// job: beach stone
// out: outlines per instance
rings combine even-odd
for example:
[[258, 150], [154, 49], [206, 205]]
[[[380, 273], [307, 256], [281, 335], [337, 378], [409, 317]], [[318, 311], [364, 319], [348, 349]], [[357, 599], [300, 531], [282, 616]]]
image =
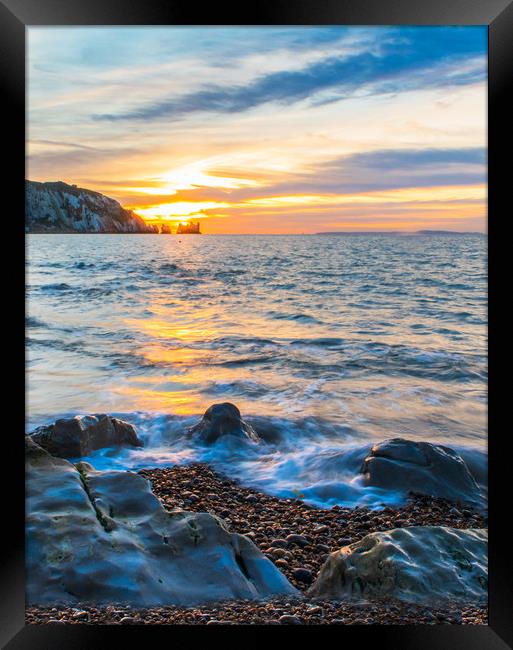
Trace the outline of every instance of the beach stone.
[[286, 538], [287, 544], [291, 545], [295, 544], [302, 547], [308, 546], [309, 542], [304, 536], [297, 534], [289, 534]]
[[64, 458], [74, 458], [88, 455], [95, 450], [103, 448], [122, 446], [142, 447], [144, 445], [137, 436], [135, 428], [131, 424], [105, 414], [97, 414], [56, 420], [55, 423], [37, 428], [30, 435], [34, 441], [53, 455]]
[[312, 532], [315, 534], [321, 534], [329, 532], [330, 528], [326, 525], [322, 525], [315, 528], [314, 528]]
[[280, 559], [275, 560], [275, 563], [278, 567], [286, 569], [290, 566], [289, 565], [288, 561], [282, 558], [278, 558]]
[[370, 534], [361, 540], [330, 555], [308, 593], [313, 598], [354, 599], [392, 598], [419, 603], [453, 602], [484, 603], [487, 598], [487, 547], [488, 537], [486, 529], [459, 529], [440, 526], [415, 526]]
[[289, 545], [288, 544], [287, 540], [283, 539], [274, 539], [270, 541], [270, 546], [276, 548], [285, 548]]
[[200, 422], [189, 429], [189, 433], [199, 435], [206, 443], [214, 443], [220, 438], [226, 436], [231, 436], [253, 442], [259, 442], [260, 438], [253, 428], [242, 419], [239, 409], [232, 403], [226, 402], [211, 405], [205, 412]]
[[312, 573], [309, 569], [304, 568], [297, 568], [292, 571], [293, 577], [300, 582], [308, 584], [312, 582], [313, 578]]
[[361, 470], [364, 485], [379, 487], [383, 489], [417, 493], [444, 498], [454, 501], [467, 501], [479, 506], [484, 505], [484, 500], [477, 484], [463, 459], [451, 448], [426, 442], [418, 442], [395, 437], [373, 446], [369, 454], [364, 460]]
[[298, 617], [293, 615], [283, 615], [279, 617], [279, 622], [282, 624], [303, 625], [303, 621]]
[[135, 606], [192, 605], [215, 601], [243, 599], [254, 600], [284, 595], [292, 596], [298, 593], [273, 563], [264, 556], [249, 538], [228, 531], [222, 519], [208, 513], [179, 510], [168, 513], [151, 491], [149, 482], [138, 474], [127, 471], [97, 471], [88, 463], [73, 464], [66, 460], [54, 457], [37, 445], [30, 436], [26, 436], [26, 591], [28, 603], [42, 605], [124, 605]]

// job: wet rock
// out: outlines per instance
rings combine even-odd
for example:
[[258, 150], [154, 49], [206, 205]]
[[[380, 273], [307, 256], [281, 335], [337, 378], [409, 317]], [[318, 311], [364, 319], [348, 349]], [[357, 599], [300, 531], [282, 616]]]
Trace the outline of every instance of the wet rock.
[[128, 471], [96, 471], [87, 463], [74, 464], [52, 456], [28, 438], [26, 442], [26, 479], [27, 490], [26, 509], [27, 599], [30, 604], [107, 605], [114, 603], [142, 606], [178, 604], [185, 605], [230, 599], [260, 599], [278, 595], [296, 595], [296, 591], [274, 564], [262, 554], [249, 538], [229, 532], [221, 519], [205, 512], [167, 511], [151, 491], [149, 482], [139, 475]]
[[97, 414], [56, 420], [55, 423], [37, 428], [30, 435], [33, 441], [53, 455], [64, 458], [71, 458], [85, 456], [98, 449], [111, 447], [124, 446], [143, 447], [142, 443], [138, 437], [135, 429], [131, 424], [105, 414]]
[[309, 592], [310, 596], [318, 598], [359, 599], [386, 598], [391, 597], [419, 603], [451, 602], [484, 603], [487, 598], [487, 531], [483, 529], [471, 529], [463, 530], [439, 526], [417, 526], [369, 534], [361, 540], [330, 555]]
[[220, 438], [228, 435], [253, 442], [259, 442], [260, 438], [253, 428], [242, 419], [239, 409], [233, 404], [226, 402], [224, 403], [214, 404], [206, 410], [201, 421], [190, 429], [189, 433], [199, 435], [206, 443], [214, 443]]
[[476, 482], [463, 459], [453, 450], [445, 446], [424, 442], [417, 442], [400, 438], [394, 438], [375, 445], [365, 459], [361, 470], [364, 484], [390, 490], [411, 492], [449, 499], [453, 501], [467, 501], [477, 505], [483, 505], [483, 497]]

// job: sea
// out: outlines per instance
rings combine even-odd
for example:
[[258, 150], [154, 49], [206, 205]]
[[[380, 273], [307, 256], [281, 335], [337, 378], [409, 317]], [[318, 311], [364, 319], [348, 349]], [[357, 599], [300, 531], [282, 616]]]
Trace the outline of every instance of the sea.
[[[26, 237], [26, 291], [27, 433], [42, 424], [78, 414], [109, 413], [135, 424], [144, 449], [100, 450], [85, 458], [98, 469], [134, 470], [206, 462], [246, 485], [277, 496], [300, 499], [319, 507], [343, 506], [379, 508], [404, 501], [405, 495], [363, 485], [359, 468], [374, 443], [396, 437], [447, 445], [462, 455], [485, 493], [487, 464], [487, 239], [485, 235], [139, 235], [33, 234]], [[186, 434], [211, 403], [234, 402], [264, 440], [259, 445], [226, 439], [208, 447]]]

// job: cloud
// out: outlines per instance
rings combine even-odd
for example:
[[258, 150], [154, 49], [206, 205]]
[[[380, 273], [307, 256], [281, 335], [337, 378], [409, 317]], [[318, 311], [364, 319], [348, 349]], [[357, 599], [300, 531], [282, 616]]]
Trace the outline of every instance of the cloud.
[[[106, 163], [116, 161], [124, 157], [138, 154], [139, 150], [132, 148], [105, 148], [101, 149], [79, 145], [68, 145], [64, 143], [52, 143], [54, 149], [29, 154], [27, 158], [28, 177], [34, 180], [41, 178], [46, 180], [50, 177], [55, 177], [55, 169], [61, 173], [65, 170], [72, 170], [75, 176], [81, 170], [90, 169], [92, 165], [97, 166]], [[39, 141], [31, 141], [35, 144]], [[49, 144], [50, 140], [45, 142]]]
[[438, 186], [471, 185], [486, 182], [486, 151], [482, 148], [468, 148], [452, 149], [427, 149], [381, 150], [354, 154], [327, 162], [319, 166], [315, 173], [316, 187], [327, 191], [334, 190], [347, 193], [385, 189], [397, 189], [409, 187], [431, 187]]
[[[397, 189], [471, 185], [486, 184], [486, 151], [482, 148], [452, 148], [426, 149], [386, 149], [341, 156], [313, 166], [302, 174], [289, 172], [280, 176], [271, 175], [267, 181], [261, 178], [259, 187], [225, 190], [221, 188], [200, 186], [190, 189], [177, 191], [173, 200], [221, 200], [236, 203], [252, 199], [269, 197], [318, 194], [336, 195]], [[222, 170], [207, 170], [210, 175], [221, 173], [230, 175], [230, 167]]]
[[300, 101], [326, 90], [336, 90], [336, 97], [328, 97], [326, 101], [338, 100], [359, 93], [392, 93], [421, 88], [466, 85], [486, 79], [486, 42], [482, 30], [453, 28], [405, 28], [384, 36], [378, 29], [375, 42], [367, 51], [327, 57], [297, 70], [286, 70], [264, 75], [247, 84], [233, 86], [210, 84], [196, 91], [172, 97], [121, 113], [95, 114], [95, 120], [147, 120], [163, 118], [176, 119], [194, 112], [237, 113], [269, 102], [290, 103]]

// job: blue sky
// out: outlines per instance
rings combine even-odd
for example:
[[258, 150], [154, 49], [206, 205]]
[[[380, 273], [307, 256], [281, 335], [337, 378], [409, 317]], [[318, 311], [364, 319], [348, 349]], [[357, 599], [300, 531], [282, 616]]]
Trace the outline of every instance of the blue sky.
[[319, 27], [39, 28], [28, 29], [28, 177], [37, 180], [62, 180], [105, 192], [148, 219], [184, 220], [200, 217], [209, 232], [301, 232], [335, 230], [442, 228], [460, 230], [485, 230], [486, 221], [486, 113], [487, 31], [485, 27]]

